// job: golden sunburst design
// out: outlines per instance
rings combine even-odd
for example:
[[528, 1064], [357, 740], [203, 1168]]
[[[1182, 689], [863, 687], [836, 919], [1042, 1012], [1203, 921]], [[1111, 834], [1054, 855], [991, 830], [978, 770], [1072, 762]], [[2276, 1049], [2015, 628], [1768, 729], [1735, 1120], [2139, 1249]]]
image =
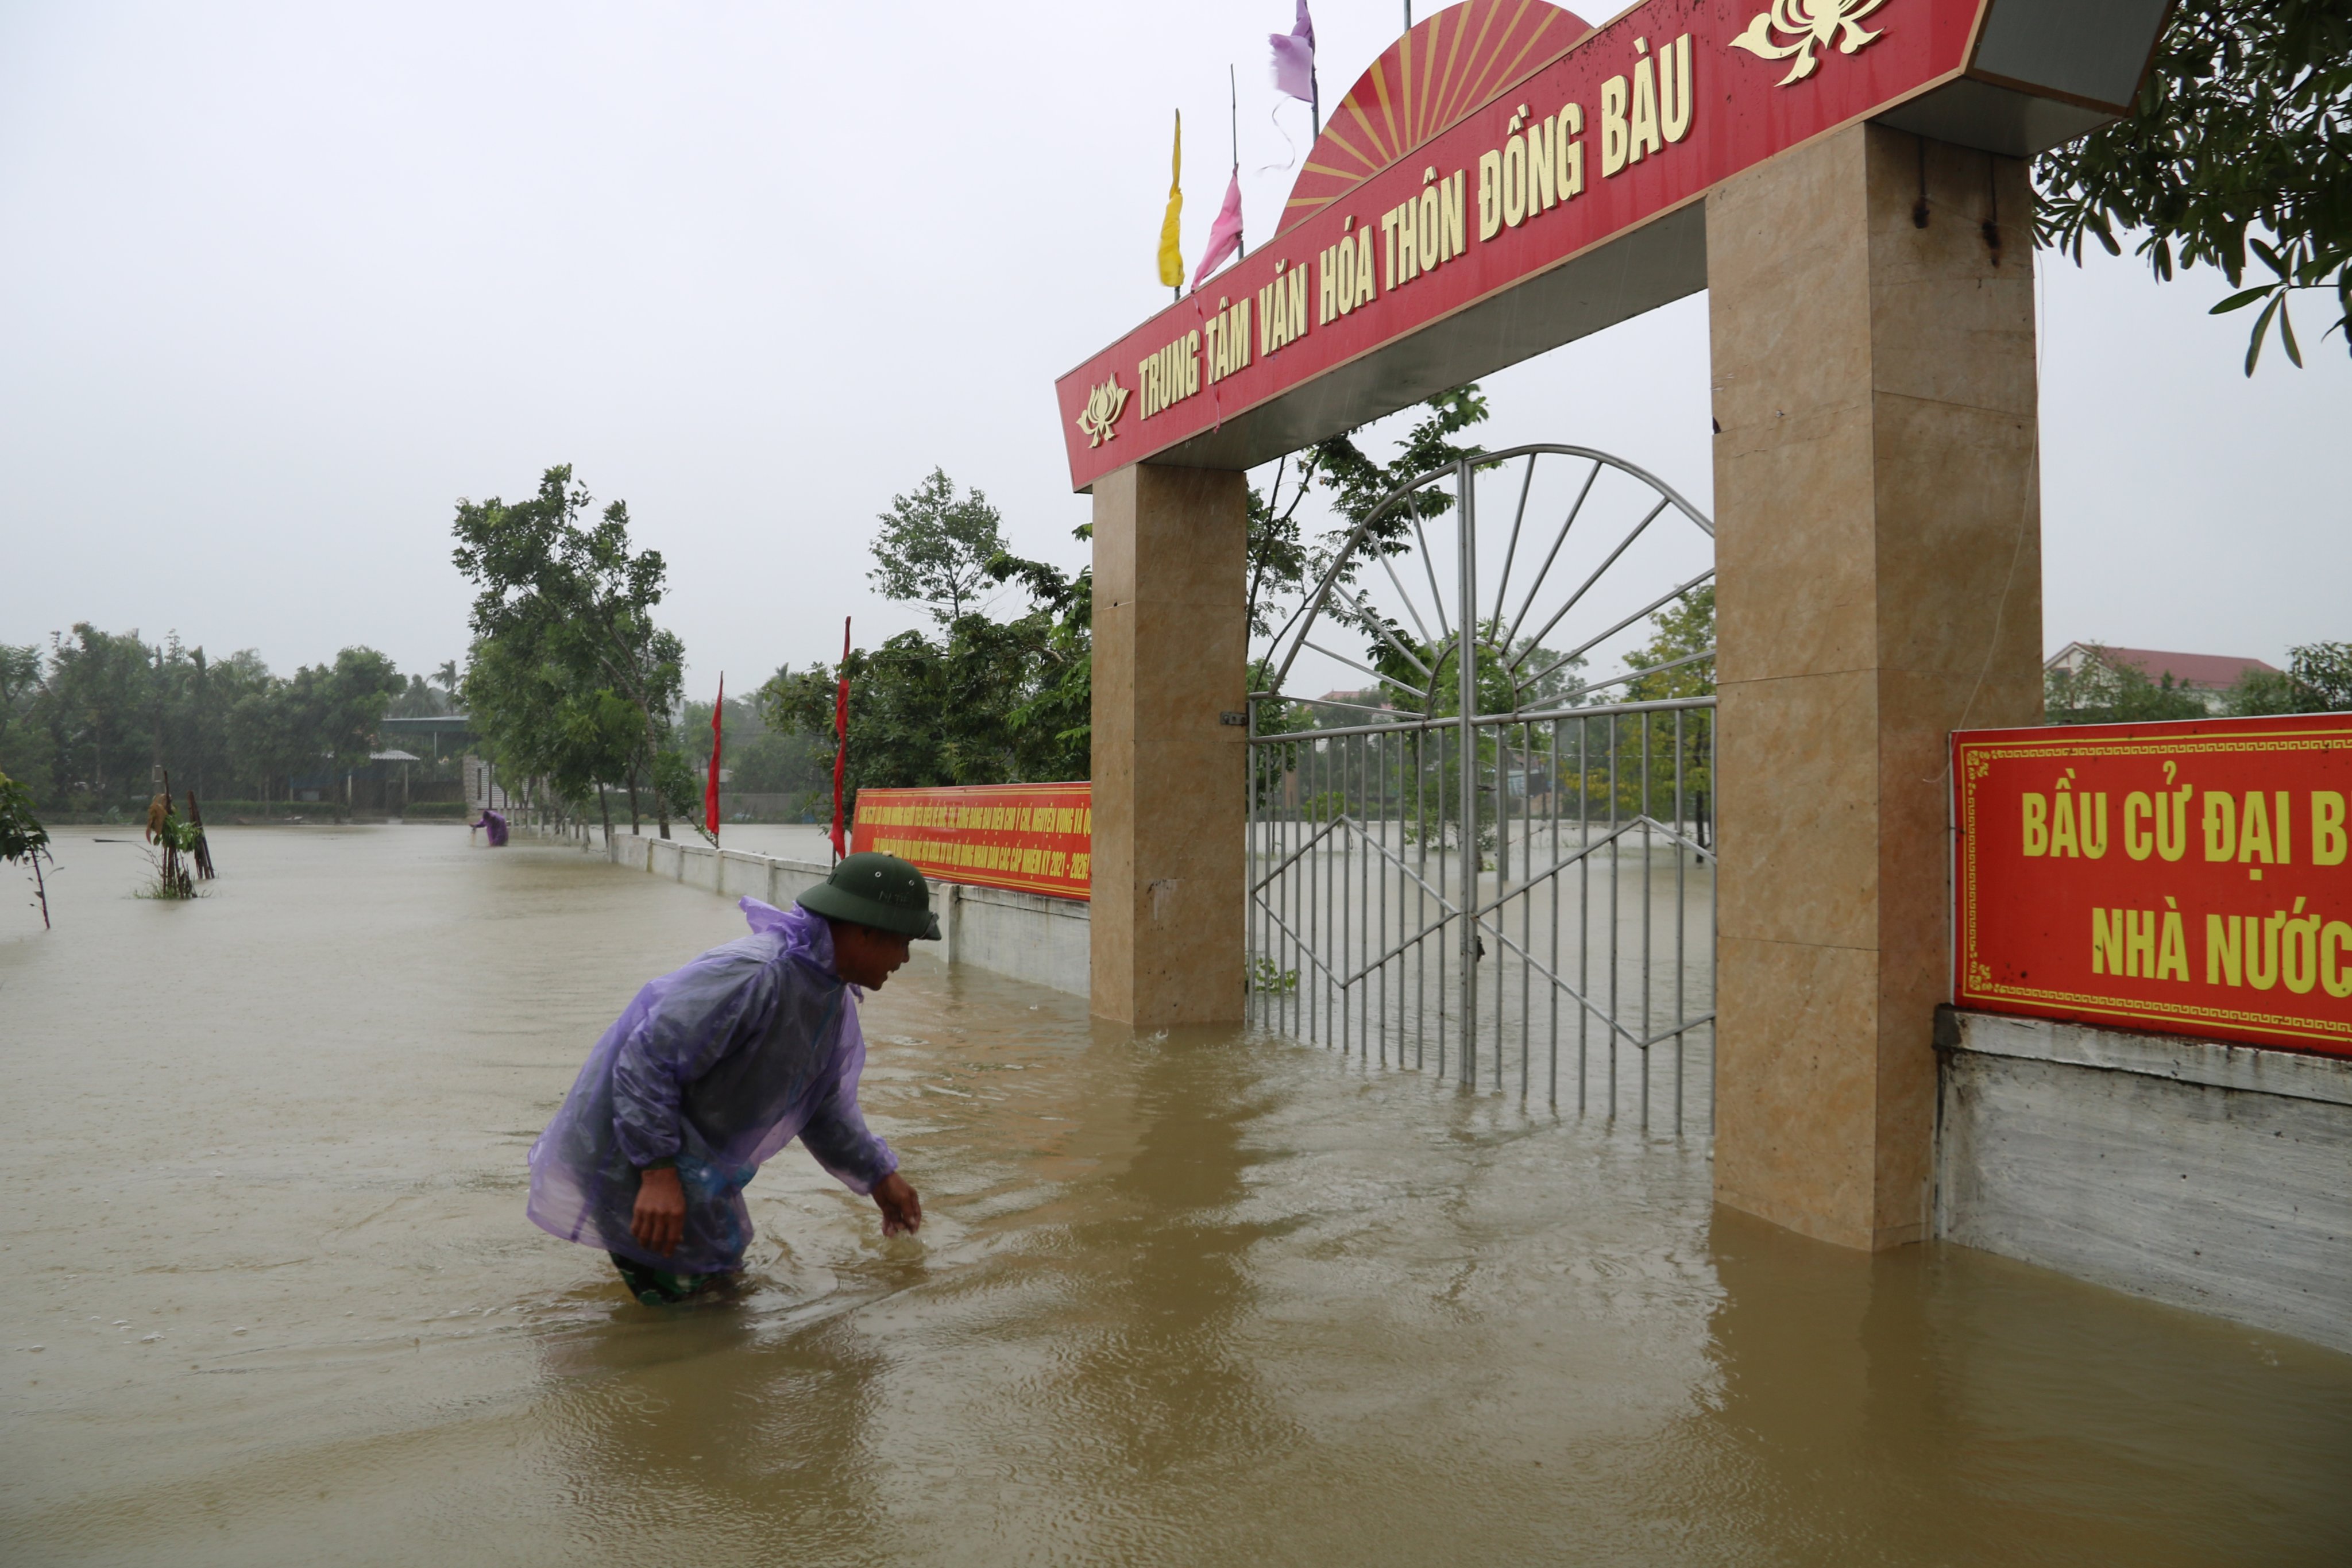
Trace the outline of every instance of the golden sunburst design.
[[1468, 0], [1427, 16], [1388, 47], [1332, 110], [1294, 185], [1280, 222], [1284, 230], [1324, 209], [1371, 175], [1410, 153], [1507, 89], [1556, 58], [1592, 29], [1577, 15], [1542, 0]]

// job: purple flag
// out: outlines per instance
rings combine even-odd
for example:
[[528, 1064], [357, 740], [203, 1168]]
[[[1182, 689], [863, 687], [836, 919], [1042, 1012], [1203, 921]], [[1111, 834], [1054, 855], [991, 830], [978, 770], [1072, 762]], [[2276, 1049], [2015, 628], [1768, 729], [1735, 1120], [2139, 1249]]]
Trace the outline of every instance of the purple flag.
[[1307, 0], [1297, 0], [1296, 26], [1290, 34], [1268, 36], [1273, 51], [1273, 79], [1277, 90], [1303, 101], [1316, 102], [1314, 74], [1315, 35]]
[[1208, 274], [1223, 260], [1239, 251], [1242, 244], [1241, 196], [1237, 169], [1234, 174], [1223, 204], [1211, 230], [1204, 253], [1193, 277], [1193, 287], [1197, 289]]

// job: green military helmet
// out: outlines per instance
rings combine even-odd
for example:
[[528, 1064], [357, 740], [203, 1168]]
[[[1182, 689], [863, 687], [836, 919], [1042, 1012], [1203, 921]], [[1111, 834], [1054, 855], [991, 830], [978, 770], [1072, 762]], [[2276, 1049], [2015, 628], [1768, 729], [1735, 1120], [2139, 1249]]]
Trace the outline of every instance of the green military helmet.
[[825, 918], [851, 922], [919, 940], [940, 940], [941, 934], [936, 916], [931, 912], [927, 880], [914, 865], [901, 858], [878, 852], [857, 852], [845, 857], [835, 866], [826, 880], [803, 891], [796, 900], [798, 906]]

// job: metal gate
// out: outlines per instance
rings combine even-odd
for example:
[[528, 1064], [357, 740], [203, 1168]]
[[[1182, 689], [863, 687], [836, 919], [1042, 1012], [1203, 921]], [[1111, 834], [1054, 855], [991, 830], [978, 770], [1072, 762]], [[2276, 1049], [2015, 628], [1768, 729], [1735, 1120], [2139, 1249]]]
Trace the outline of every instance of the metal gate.
[[[1250, 984], [1255, 1022], [1383, 1065], [1431, 1069], [1462, 1083], [1675, 1131], [1712, 1127], [1714, 856], [1708, 818], [1715, 760], [1712, 619], [1693, 614], [1713, 577], [1712, 525], [1695, 507], [1644, 470], [1599, 451], [1548, 444], [1483, 456], [1419, 477], [1389, 497], [1346, 539], [1262, 662], [1249, 712]], [[1318, 664], [1370, 679], [1366, 689], [1303, 697], [1286, 686]], [[1580, 669], [1649, 631], [1645, 668], [1592, 682]], [[1659, 615], [1680, 608], [1706, 645], [1660, 655]], [[1500, 543], [1493, 589], [1481, 591], [1482, 563]]]

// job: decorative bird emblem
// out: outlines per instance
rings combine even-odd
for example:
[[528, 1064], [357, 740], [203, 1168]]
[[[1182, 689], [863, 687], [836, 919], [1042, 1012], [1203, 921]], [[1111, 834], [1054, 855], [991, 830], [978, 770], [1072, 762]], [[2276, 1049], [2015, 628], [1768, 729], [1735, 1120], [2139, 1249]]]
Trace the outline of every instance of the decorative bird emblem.
[[[1778, 85], [1788, 85], [1810, 76], [1817, 68], [1816, 47], [1825, 49], [1834, 43], [1839, 52], [1850, 55], [1884, 35], [1883, 31], [1864, 31], [1859, 20], [1878, 9], [1886, 0], [1774, 0], [1769, 11], [1757, 15], [1744, 32], [1731, 41], [1730, 47], [1743, 48], [1767, 59], [1796, 58], [1793, 66]], [[1790, 35], [1793, 41], [1783, 43], [1775, 39], [1774, 34]]]

